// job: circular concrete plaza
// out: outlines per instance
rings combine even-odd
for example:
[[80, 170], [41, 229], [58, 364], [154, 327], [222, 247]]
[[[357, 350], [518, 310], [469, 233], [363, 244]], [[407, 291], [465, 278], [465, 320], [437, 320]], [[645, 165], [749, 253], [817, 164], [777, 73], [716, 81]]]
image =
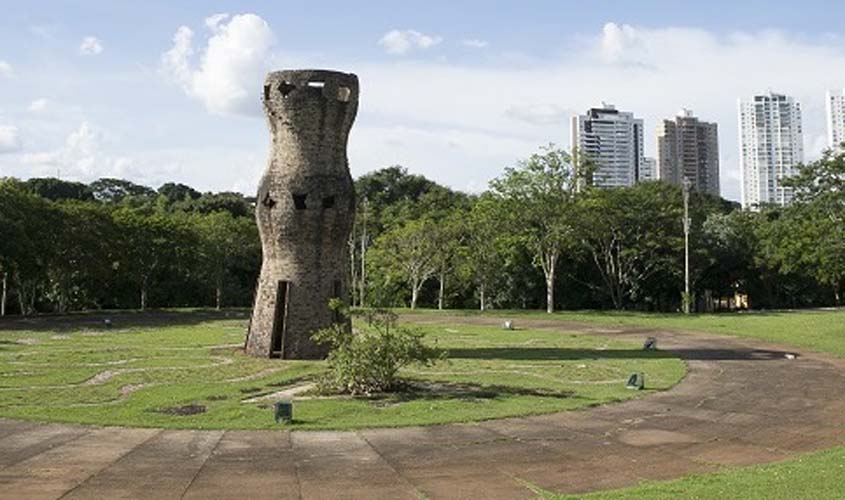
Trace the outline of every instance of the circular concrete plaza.
[[[550, 320], [523, 320], [522, 326], [560, 331], [587, 331], [639, 341], [651, 336], [659, 338], [660, 347], [685, 360], [690, 370], [684, 380], [669, 391], [622, 403], [550, 415], [441, 426], [363, 430], [354, 432], [165, 430], [47, 424], [0, 419], [0, 499], [106, 498], [522, 498], [534, 496], [531, 486], [565, 494], [624, 487], [645, 480], [674, 479], [688, 474], [713, 472], [731, 466], [765, 463], [845, 443], [845, 360], [762, 342], [707, 334], [671, 332], [632, 328], [614, 331]], [[498, 318], [419, 317], [414, 321], [498, 324]]]

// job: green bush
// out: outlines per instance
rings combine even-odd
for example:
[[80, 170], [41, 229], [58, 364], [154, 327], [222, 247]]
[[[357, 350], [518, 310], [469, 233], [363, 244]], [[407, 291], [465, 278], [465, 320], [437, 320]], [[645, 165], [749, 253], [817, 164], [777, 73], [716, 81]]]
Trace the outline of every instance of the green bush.
[[[400, 369], [410, 364], [430, 365], [445, 358], [445, 351], [426, 345], [423, 341], [424, 334], [408, 327], [397, 325], [395, 313], [383, 310], [354, 313], [364, 320], [356, 323], [356, 328], [351, 331], [342, 324], [336, 324], [315, 333], [312, 337], [318, 342], [331, 344], [331, 349], [327, 359], [328, 369], [318, 382], [318, 388], [322, 393], [361, 395], [393, 391], [401, 388], [402, 382], [399, 376]], [[338, 309], [339, 305], [335, 303], [332, 307]]]

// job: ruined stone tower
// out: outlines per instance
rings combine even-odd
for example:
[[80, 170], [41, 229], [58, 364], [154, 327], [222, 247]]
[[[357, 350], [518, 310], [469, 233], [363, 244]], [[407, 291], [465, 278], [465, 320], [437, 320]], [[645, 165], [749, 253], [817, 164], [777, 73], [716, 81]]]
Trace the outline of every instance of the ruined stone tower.
[[346, 154], [348, 134], [356, 116], [359, 91], [357, 75], [319, 70], [276, 71], [267, 75], [263, 89], [264, 108], [272, 140], [268, 164], [259, 186], [256, 207], [256, 215], [263, 248], [263, 261], [250, 325], [245, 345], [247, 353], [256, 356], [295, 359], [324, 357], [328, 350], [310, 339], [312, 332], [336, 322], [349, 322], [327, 306], [331, 298], [347, 298], [347, 242], [354, 215], [354, 191]]

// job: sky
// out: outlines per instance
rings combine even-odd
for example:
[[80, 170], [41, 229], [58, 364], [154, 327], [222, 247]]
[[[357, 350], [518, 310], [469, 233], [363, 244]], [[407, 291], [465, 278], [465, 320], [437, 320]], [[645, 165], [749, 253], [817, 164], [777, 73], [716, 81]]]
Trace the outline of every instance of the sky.
[[359, 113], [349, 141], [350, 166], [354, 176], [395, 164], [454, 188], [475, 193], [485, 189], [489, 180], [550, 142], [569, 150], [569, 117], [607, 101], [646, 120], [645, 154], [655, 156], [657, 123], [684, 108], [719, 125], [722, 196], [739, 200], [737, 100], [770, 90], [794, 96], [802, 104], [806, 160], [814, 160], [825, 146], [824, 92], [845, 87], [845, 5], [827, 1], [609, 1], [528, 1], [320, 2], [78, 1], [0, 1], [0, 176], [29, 177], [54, 176], [86, 183], [101, 177], [120, 177], [154, 187], [170, 181], [186, 183], [200, 190], [254, 192], [265, 165], [270, 140], [260, 104], [264, 74], [277, 69], [327, 68], [356, 73], [361, 84]]

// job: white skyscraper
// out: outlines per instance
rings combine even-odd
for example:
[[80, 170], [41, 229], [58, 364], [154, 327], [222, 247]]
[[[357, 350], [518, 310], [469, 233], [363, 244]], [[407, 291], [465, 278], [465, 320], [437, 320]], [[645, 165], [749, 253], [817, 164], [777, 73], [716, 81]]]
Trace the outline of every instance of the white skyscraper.
[[845, 142], [845, 92], [834, 93], [829, 90], [826, 95], [827, 128], [828, 140], [828, 147], [832, 149], [842, 150], [842, 143]]
[[631, 112], [619, 112], [613, 105], [603, 103], [603, 107], [590, 109], [586, 114], [572, 117], [571, 136], [571, 146], [578, 159], [585, 159], [594, 163], [595, 168], [592, 178], [592, 184], [599, 187], [614, 187], [631, 186], [638, 180], [640, 167], [644, 164], [643, 137], [643, 123], [641, 119], [636, 119]]
[[781, 186], [781, 179], [791, 176], [795, 173], [796, 166], [803, 161], [803, 139], [800, 104], [791, 97], [770, 92], [766, 94], [756, 95], [749, 101], [739, 100], [739, 122], [741, 193], [742, 207], [748, 209], [756, 209], [763, 203], [786, 205], [792, 200], [792, 189]]

